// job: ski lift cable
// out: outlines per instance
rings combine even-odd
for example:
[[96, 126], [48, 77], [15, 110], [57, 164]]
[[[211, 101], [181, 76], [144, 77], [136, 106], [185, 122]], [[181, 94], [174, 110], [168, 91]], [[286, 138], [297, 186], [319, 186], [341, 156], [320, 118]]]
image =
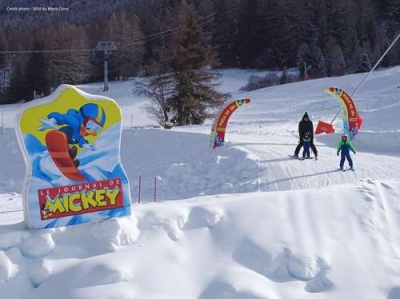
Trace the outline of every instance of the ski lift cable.
[[82, 52], [91, 51], [94, 49], [59, 49], [55, 50], [16, 50], [10, 51], [6, 50], [4, 51], [0, 51], [0, 54], [11, 54], [30, 53], [50, 53], [69, 52]]
[[[367, 74], [358, 85], [353, 92], [352, 91], [351, 97], [353, 97], [363, 84], [376, 68], [386, 55], [394, 45], [400, 37], [400, 32], [390, 45], [380, 58], [375, 64], [371, 70]], [[331, 124], [333, 123], [336, 118], [337, 118], [341, 111], [340, 109], [332, 120], [331, 123]]]
[[[8, 50], [0, 51], [0, 54], [14, 54], [35, 53], [51, 53], [72, 52], [89, 52], [95, 50], [93, 49], [57, 49], [55, 50]], [[135, 40], [132, 42], [138, 42], [142, 41], [159, 36], [169, 34], [180, 30], [181, 28], [182, 27], [177, 27], [175, 28], [169, 29], [164, 31], [146, 36], [145, 37], [141, 39]], [[206, 16], [202, 17], [197, 20], [197, 22], [200, 26], [205, 24], [213, 20], [212, 16], [216, 15], [213, 13]]]
[[[146, 40], [150, 38], [158, 37], [159, 36], [168, 34], [181, 30], [182, 27], [178, 27], [170, 29], [164, 31], [146, 36], [144, 38], [136, 40], [133, 41], [136, 42], [137, 42]], [[212, 17], [216, 14], [214, 13], [208, 15], [198, 19], [197, 23], [201, 26], [213, 20], [213, 18]]]

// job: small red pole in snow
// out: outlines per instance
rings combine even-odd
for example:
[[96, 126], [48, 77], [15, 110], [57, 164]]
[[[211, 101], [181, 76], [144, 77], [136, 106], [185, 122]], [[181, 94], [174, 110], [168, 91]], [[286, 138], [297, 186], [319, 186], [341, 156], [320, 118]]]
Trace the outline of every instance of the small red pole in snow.
[[139, 176], [139, 180], [138, 193], [138, 202], [140, 205], [141, 199], [141, 176]]
[[157, 202], [157, 180], [158, 179], [154, 178], [154, 202]]

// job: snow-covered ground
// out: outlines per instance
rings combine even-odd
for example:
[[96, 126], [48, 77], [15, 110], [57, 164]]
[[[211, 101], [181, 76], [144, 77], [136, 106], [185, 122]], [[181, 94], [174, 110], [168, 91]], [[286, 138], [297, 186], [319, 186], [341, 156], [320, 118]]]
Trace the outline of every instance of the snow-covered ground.
[[[132, 82], [111, 82], [109, 93], [103, 93], [101, 82], [80, 86], [85, 92], [110, 96], [122, 106], [124, 126], [121, 151], [123, 164], [131, 183], [132, 199], [138, 199], [138, 178], [142, 179], [142, 204], [133, 204], [133, 216], [74, 227], [36, 231], [24, 229], [21, 196], [25, 167], [13, 129], [3, 128], [0, 135], [0, 290], [1, 298], [107, 298], [240, 299], [343, 298], [400, 299], [400, 134], [400, 67], [375, 72], [354, 97], [364, 121], [363, 132], [359, 133], [354, 142], [357, 152], [353, 157], [356, 171], [339, 172], [336, 151], [341, 129], [340, 117], [334, 123], [337, 134], [316, 136], [319, 159], [301, 161], [290, 158], [298, 141], [287, 131], [293, 131], [306, 110], [316, 125], [319, 119], [330, 123], [340, 106], [323, 90], [332, 85], [342, 88], [351, 94], [365, 74], [307, 81], [246, 92], [240, 91], [254, 71], [238, 70], [223, 70], [221, 90], [232, 93], [233, 98], [250, 97], [252, 103], [236, 111], [229, 120], [226, 145], [213, 150], [207, 145], [212, 119], [203, 125], [183, 127], [167, 130], [153, 127], [157, 124], [143, 112], [142, 107], [149, 99], [132, 95], [134, 88]], [[1, 106], [2, 124], [11, 127], [18, 105]], [[157, 183], [157, 203], [153, 203], [155, 179]]]

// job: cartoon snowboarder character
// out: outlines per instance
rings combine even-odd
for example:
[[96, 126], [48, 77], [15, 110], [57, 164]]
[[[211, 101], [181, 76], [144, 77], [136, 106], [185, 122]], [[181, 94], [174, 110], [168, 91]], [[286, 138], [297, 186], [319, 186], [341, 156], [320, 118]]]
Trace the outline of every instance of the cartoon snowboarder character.
[[96, 150], [95, 145], [88, 142], [84, 137], [92, 135], [97, 136], [100, 131], [104, 126], [106, 119], [106, 115], [104, 109], [98, 105], [93, 103], [89, 103], [80, 107], [80, 110], [70, 109], [64, 114], [57, 112], [53, 112], [47, 115], [47, 119], [40, 119], [42, 124], [38, 129], [39, 131], [50, 130], [45, 137], [47, 147], [50, 155], [57, 166], [64, 175], [72, 180], [84, 180], [85, 176], [79, 172], [77, 168], [81, 164], [76, 158], [78, 151], [77, 146], [85, 148], [94, 151]]

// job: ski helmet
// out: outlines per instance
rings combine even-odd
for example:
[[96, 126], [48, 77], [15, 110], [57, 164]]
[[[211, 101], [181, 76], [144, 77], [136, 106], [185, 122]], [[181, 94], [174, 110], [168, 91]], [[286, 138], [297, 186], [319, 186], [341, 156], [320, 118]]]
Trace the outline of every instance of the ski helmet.
[[343, 134], [342, 137], [342, 138], [346, 138], [347, 140], [348, 136], [347, 134]]
[[80, 112], [86, 123], [89, 119], [93, 121], [102, 127], [104, 126], [106, 119], [106, 115], [104, 109], [98, 105], [94, 103], [84, 104], [80, 109]]

